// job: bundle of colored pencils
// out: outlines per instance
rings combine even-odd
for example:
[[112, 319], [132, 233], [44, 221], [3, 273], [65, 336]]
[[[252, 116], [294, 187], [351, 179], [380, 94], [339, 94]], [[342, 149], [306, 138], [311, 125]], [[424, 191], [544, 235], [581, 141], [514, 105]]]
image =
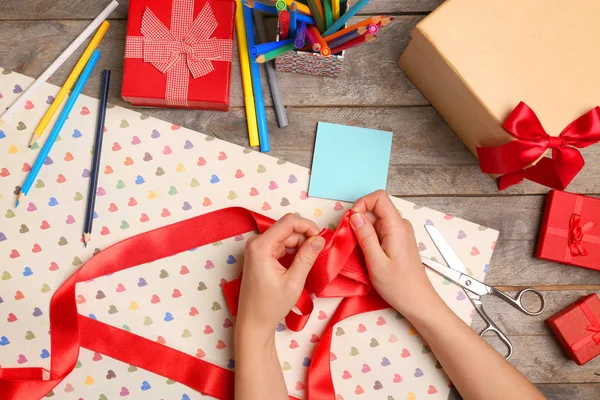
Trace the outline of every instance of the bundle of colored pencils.
[[383, 16], [376, 16], [367, 18], [350, 26], [346, 26], [349, 20], [355, 16], [370, 0], [359, 0], [352, 6], [348, 7], [346, 0], [276, 0], [274, 6], [261, 3], [255, 0], [244, 0], [246, 6], [265, 13], [277, 15], [279, 19], [279, 33], [277, 41], [256, 45], [250, 48], [250, 58], [259, 63], [265, 63], [285, 53], [298, 50], [312, 51], [326, 57], [375, 40], [379, 29], [389, 24], [394, 19]]

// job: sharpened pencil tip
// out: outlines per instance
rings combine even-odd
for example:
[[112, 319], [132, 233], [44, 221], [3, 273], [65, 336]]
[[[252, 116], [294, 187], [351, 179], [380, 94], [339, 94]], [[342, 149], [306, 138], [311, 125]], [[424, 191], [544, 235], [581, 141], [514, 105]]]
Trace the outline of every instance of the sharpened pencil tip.
[[29, 145], [30, 150], [33, 147], [37, 140], [36, 135], [33, 135], [31, 139]]
[[258, 56], [257, 56], [255, 60], [257, 64], [258, 63], [263, 63], [265, 62], [265, 58], [264, 55], [260, 55]]
[[89, 233], [83, 233], [83, 239], [84, 245], [86, 248], [88, 243], [91, 239], [91, 234]]
[[19, 200], [16, 200], [15, 206], [15, 210], [19, 205]]

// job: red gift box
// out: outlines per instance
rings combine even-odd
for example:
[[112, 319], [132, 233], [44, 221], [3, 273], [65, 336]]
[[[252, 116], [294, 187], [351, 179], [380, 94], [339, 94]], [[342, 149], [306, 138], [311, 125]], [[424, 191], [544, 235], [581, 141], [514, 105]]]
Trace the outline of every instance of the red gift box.
[[566, 308], [546, 320], [547, 324], [571, 359], [581, 366], [591, 360], [600, 354], [600, 300], [596, 294], [592, 294], [581, 298]]
[[234, 0], [130, 0], [122, 90], [122, 98], [135, 106], [203, 109], [225, 111], [229, 110], [230, 82], [232, 60], [234, 22], [236, 5]]
[[547, 195], [545, 211], [539, 238], [536, 256], [543, 259], [591, 269], [600, 270], [600, 199], [565, 192], [552, 189]]

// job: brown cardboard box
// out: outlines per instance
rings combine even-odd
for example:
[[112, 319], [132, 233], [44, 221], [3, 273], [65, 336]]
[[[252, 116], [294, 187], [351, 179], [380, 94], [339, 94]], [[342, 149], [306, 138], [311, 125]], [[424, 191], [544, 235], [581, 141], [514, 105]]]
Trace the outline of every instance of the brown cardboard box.
[[600, 1], [594, 0], [447, 0], [429, 16], [419, 23], [412, 33], [412, 40], [398, 64], [475, 155], [477, 146], [491, 147], [505, 144], [513, 138], [502, 128], [502, 123], [520, 101], [527, 103], [535, 112], [549, 135], [557, 137], [569, 123], [600, 104]]

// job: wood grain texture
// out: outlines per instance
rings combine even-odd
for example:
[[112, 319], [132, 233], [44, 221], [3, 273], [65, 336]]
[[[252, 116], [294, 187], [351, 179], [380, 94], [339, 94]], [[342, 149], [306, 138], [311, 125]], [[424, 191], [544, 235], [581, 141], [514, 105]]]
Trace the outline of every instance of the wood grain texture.
[[[536, 384], [536, 387], [550, 400], [563, 400], [567, 399], [588, 400], [597, 400], [600, 392], [600, 384], [590, 383], [586, 384], [584, 383], [572, 384], [565, 383], [561, 384]], [[452, 390], [448, 400], [460, 400], [461, 398], [459, 394], [454, 390]]]
[[[486, 279], [487, 283], [501, 287], [513, 294], [519, 287], [532, 286], [543, 288], [547, 304], [546, 311], [539, 317], [527, 317], [500, 300], [487, 295], [483, 300], [487, 313], [513, 341], [515, 351], [512, 362], [551, 399], [575, 399], [590, 400], [600, 398], [600, 357], [581, 368], [566, 358], [544, 323], [544, 319], [586, 294], [600, 291], [600, 276], [598, 272], [538, 260], [534, 256], [540, 222], [547, 189], [532, 183], [524, 183], [499, 194], [494, 180], [479, 171], [477, 161], [396, 65], [397, 60], [409, 42], [411, 29], [428, 13], [444, 0], [372, 0], [359, 14], [394, 14], [398, 20], [383, 30], [375, 43], [348, 51], [342, 77], [335, 79], [292, 74], [277, 74], [291, 125], [285, 130], [278, 128], [269, 95], [265, 95], [272, 150], [272, 155], [310, 168], [317, 123], [322, 121], [394, 131], [394, 135], [388, 183], [389, 192], [424, 206], [440, 210], [501, 231]], [[0, 4], [0, 66], [35, 77], [72, 41], [109, 0], [2, 0]], [[225, 113], [160, 109], [141, 109], [145, 114], [212, 135], [247, 147], [246, 125], [236, 48], [232, 71], [231, 111]], [[124, 0], [111, 17], [111, 27], [100, 48], [103, 52], [99, 67], [113, 69], [113, 84], [110, 95], [110, 103], [127, 107], [120, 94], [128, 1]], [[591, 194], [600, 194], [600, 145], [583, 150], [587, 166], [569, 187], [570, 191]], [[51, 78], [50, 83], [61, 85], [83, 50], [82, 48]], [[95, 74], [86, 87], [85, 94], [98, 97], [99, 74]], [[472, 325], [477, 332], [485, 326], [477, 314]], [[505, 351], [497, 338], [485, 338], [501, 351]], [[450, 399], [461, 398], [455, 392]]]
[[[402, 16], [381, 31], [378, 39], [372, 43], [349, 51], [344, 63], [344, 74], [338, 78], [327, 78], [279, 72], [278, 76], [284, 103], [289, 106], [310, 106], [316, 104], [329, 106], [364, 105], [385, 105], [389, 106], [406, 105], [427, 105], [428, 103], [397, 66], [397, 61], [409, 40], [411, 30], [421, 17], [417, 16]], [[89, 22], [83, 21], [62, 20], [58, 21], [0, 21], [0, 58], [4, 67], [30, 76], [37, 77], [64, 50]], [[126, 21], [113, 21], [99, 48], [103, 53], [97, 68], [110, 68], [113, 72], [113, 82], [120, 83], [111, 86], [109, 101], [119, 105], [127, 105], [120, 97], [126, 30]], [[232, 71], [231, 107], [243, 107], [243, 101], [237, 48], [236, 46]], [[83, 51], [84, 45], [48, 81], [61, 86]], [[85, 94], [96, 94], [99, 87], [99, 74], [93, 74], [84, 90]], [[261, 67], [263, 87], [268, 92], [264, 71]], [[267, 106], [272, 104], [270, 97], [265, 95]]]
[[[22, 0], [3, 0], [0, 5], [0, 20], [50, 20], [73, 19], [92, 19], [108, 4], [110, 0], [38, 0], [34, 1], [30, 0], [26, 2]], [[425, 13], [431, 11], [441, 4], [444, 0], [373, 0], [362, 9], [359, 15], [380, 14]], [[119, 0], [120, 6], [111, 14], [110, 19], [126, 19], [129, 4], [129, 0]]]

